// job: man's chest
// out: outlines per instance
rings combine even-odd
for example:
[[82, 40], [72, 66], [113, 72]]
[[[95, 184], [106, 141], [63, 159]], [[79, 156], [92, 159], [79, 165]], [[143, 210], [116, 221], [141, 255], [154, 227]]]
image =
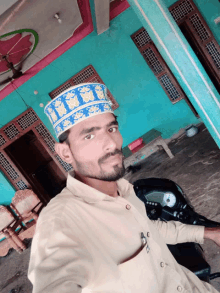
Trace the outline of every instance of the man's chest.
[[[89, 205], [82, 203], [80, 208], [76, 210], [77, 214], [77, 218], [79, 222], [82, 242], [89, 249], [95, 247], [97, 254], [101, 251], [107, 254], [117, 265], [137, 252], [143, 244], [143, 239], [142, 234], [144, 235], [147, 242], [149, 242], [149, 246], [155, 242], [155, 231], [152, 231], [152, 228], [146, 215], [144, 215], [138, 211], [134, 204], [123, 198], [119, 197], [116, 201], [103, 202], [93, 205]], [[76, 218], [74, 214], [73, 220], [74, 222]]]

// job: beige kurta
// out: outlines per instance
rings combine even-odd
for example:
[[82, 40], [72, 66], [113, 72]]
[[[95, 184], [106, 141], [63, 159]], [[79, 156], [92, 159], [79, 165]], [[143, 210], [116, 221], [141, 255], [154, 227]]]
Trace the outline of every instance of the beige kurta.
[[[202, 282], [191, 272], [177, 263], [165, 244], [175, 244], [179, 242], [193, 242], [203, 243], [204, 227], [186, 225], [176, 222], [151, 221], [147, 218], [144, 204], [136, 196], [130, 183], [124, 179], [117, 181], [120, 197], [111, 197], [96, 190], [78, 181], [69, 175], [66, 188], [58, 195], [50, 201], [46, 208], [41, 212], [32, 244], [28, 276], [33, 285], [33, 293], [68, 293], [83, 292], [82, 288], [90, 288], [92, 292], [113, 293], [159, 293], [192, 292], [200, 293], [207, 292], [218, 292], [208, 284]], [[146, 236], [147, 244], [141, 242], [141, 231]]]

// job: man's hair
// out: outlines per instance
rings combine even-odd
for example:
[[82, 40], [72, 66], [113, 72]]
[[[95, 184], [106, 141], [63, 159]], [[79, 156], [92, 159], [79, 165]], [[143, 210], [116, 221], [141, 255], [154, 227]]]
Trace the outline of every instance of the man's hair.
[[70, 129], [67, 130], [60, 135], [58, 139], [59, 139], [59, 143], [62, 143], [67, 142], [65, 143], [69, 144], [68, 135], [69, 137]]
[[[59, 143], [63, 143], [66, 142], [69, 146], [69, 142], [68, 138], [70, 131], [70, 129], [67, 130], [60, 135], [58, 139], [59, 139]], [[113, 114], [114, 117], [117, 122], [117, 116]]]

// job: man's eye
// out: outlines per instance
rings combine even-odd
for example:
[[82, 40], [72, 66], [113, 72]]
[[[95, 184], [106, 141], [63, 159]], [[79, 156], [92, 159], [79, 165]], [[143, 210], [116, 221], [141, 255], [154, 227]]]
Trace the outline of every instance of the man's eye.
[[90, 134], [86, 136], [85, 139], [86, 140], [90, 140], [94, 138], [94, 135], [92, 134]]
[[109, 130], [109, 132], [113, 133], [117, 131], [117, 127], [111, 127]]

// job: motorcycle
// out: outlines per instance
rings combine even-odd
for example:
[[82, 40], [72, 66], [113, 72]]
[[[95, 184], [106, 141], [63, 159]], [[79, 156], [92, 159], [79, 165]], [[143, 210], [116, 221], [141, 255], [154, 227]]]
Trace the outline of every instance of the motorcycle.
[[[148, 217], [153, 220], [171, 221], [169, 220], [179, 221], [185, 224], [196, 225], [201, 225], [207, 227], [216, 227], [220, 226], [220, 223], [210, 220], [203, 216], [195, 212], [195, 211], [181, 187], [172, 180], [160, 178], [148, 178], [146, 179], [139, 179], [133, 183], [134, 190], [138, 198], [144, 202]], [[184, 266], [194, 273], [202, 280], [208, 282], [216, 278], [220, 277], [220, 272], [211, 274], [211, 269], [205, 258], [203, 249], [200, 244], [192, 242], [188, 243], [182, 243], [174, 245], [167, 245], [169, 249], [179, 264]]]

